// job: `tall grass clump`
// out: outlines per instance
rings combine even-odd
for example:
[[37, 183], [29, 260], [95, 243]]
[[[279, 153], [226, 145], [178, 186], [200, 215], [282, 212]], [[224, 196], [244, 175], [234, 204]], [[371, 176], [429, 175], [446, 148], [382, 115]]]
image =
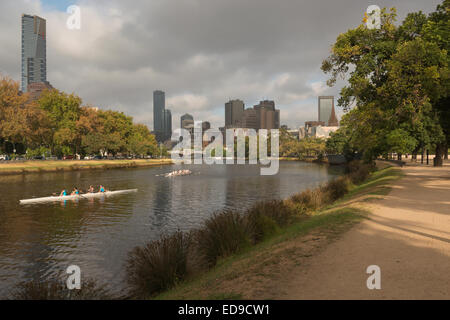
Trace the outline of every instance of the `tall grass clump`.
[[131, 296], [139, 298], [144, 298], [163, 291], [172, 287], [180, 281], [185, 279], [188, 273], [187, 263], [189, 248], [191, 244], [191, 236], [179, 231], [173, 235], [164, 237], [159, 240], [150, 243], [143, 247], [136, 247], [130, 252], [126, 267], [127, 273], [127, 280], [130, 287]]
[[98, 285], [93, 279], [82, 280], [81, 289], [77, 289], [69, 290], [65, 282], [49, 281], [32, 281], [20, 283], [12, 292], [11, 298], [14, 300], [105, 300], [120, 299], [114, 296], [103, 286]]
[[349, 180], [349, 178], [345, 176], [341, 176], [343, 177], [340, 177], [330, 181], [322, 187], [320, 188], [322, 193], [323, 193], [323, 199], [325, 199], [324, 204], [328, 204], [333, 202], [344, 196], [349, 190], [350, 185]]
[[250, 238], [245, 219], [239, 212], [231, 211], [223, 211], [225, 212], [215, 214], [205, 222], [204, 227], [196, 231], [196, 246], [200, 255], [202, 256], [209, 267], [214, 266], [217, 262], [218, 259], [225, 257], [237, 252], [243, 248], [250, 245]]
[[347, 167], [347, 174], [351, 182], [355, 184], [360, 184], [366, 180], [369, 176], [371, 171], [374, 169], [373, 165], [367, 164], [362, 163], [361, 161], [355, 160], [349, 163]]
[[244, 216], [247, 224], [247, 227], [253, 243], [257, 243], [278, 231], [279, 227], [283, 227], [289, 224], [295, 214], [295, 210], [284, 201], [280, 200], [270, 200], [272, 201], [259, 202], [249, 209], [246, 212]]
[[301, 213], [305, 213], [319, 209], [323, 204], [323, 194], [319, 187], [318, 189], [309, 190], [309, 189], [297, 194], [295, 194], [288, 199], [296, 206]]

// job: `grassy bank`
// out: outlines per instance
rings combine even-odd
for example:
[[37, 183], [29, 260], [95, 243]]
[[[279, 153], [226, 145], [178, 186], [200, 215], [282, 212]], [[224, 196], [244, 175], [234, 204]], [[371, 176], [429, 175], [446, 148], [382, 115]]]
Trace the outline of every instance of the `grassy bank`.
[[192, 277], [153, 298], [159, 299], [273, 299], [282, 288], [283, 282], [288, 280], [286, 275], [300, 267], [308, 257], [318, 253], [326, 244], [334, 240], [360, 220], [365, 218], [368, 212], [364, 207], [364, 202], [383, 197], [389, 190], [389, 184], [402, 175], [400, 170], [392, 168], [387, 168], [382, 170], [373, 172], [368, 178], [358, 184], [351, 184], [347, 193], [335, 201], [320, 208], [307, 212], [300, 212], [293, 223], [279, 229], [276, 233], [255, 245], [246, 247], [235, 254], [218, 260], [217, 264], [210, 271]]
[[172, 159], [138, 159], [134, 160], [74, 160], [52, 161], [30, 161], [16, 162], [12, 161], [0, 163], [0, 175], [35, 173], [50, 172], [66, 171], [85, 170], [123, 168], [129, 168], [153, 166], [163, 165], [172, 163]]

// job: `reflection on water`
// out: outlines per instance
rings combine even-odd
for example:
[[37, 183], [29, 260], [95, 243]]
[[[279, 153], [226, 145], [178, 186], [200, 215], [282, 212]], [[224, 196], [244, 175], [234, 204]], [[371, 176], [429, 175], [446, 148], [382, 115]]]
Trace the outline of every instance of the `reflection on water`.
[[[296, 162], [280, 162], [280, 173], [274, 176], [261, 176], [258, 165], [229, 165], [215, 166], [197, 165], [185, 166], [194, 172], [189, 176], [167, 178], [158, 175], [180, 168], [173, 166], [138, 169], [121, 169], [105, 171], [87, 171], [37, 174], [0, 177], [0, 297], [4, 297], [13, 286], [19, 282], [32, 279], [52, 279], [65, 276], [65, 269], [72, 264], [80, 266], [83, 277], [92, 277], [119, 290], [124, 287], [124, 265], [129, 251], [136, 246], [177, 230], [188, 230], [201, 226], [202, 222], [212, 214], [223, 209], [243, 209], [260, 200], [283, 198], [307, 188], [314, 187], [342, 172], [339, 168]], [[102, 184], [112, 190], [139, 188], [138, 194], [126, 194], [108, 198], [89, 199], [23, 206], [18, 205], [20, 199], [47, 196], [75, 186], [85, 190], [90, 184], [97, 185]]]

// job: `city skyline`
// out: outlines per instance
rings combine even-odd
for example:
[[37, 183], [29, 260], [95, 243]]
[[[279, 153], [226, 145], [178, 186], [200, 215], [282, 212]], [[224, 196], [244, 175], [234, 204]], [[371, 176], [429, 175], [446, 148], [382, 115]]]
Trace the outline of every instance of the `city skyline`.
[[[200, 119], [207, 119], [215, 127], [223, 125], [223, 102], [238, 96], [252, 106], [265, 99], [274, 100], [282, 111], [280, 122], [291, 127], [302, 125], [304, 121], [315, 119], [317, 95], [332, 95], [338, 98], [339, 86], [329, 89], [325, 84], [326, 77], [320, 70], [320, 63], [326, 57], [330, 45], [344, 26], [360, 24], [367, 5], [348, 1], [347, 5], [320, 2], [314, 3], [287, 3], [284, 7], [267, 2], [249, 2], [238, 15], [232, 16], [233, 23], [225, 24], [215, 20], [207, 35], [196, 27], [207, 24], [214, 16], [224, 17], [233, 5], [212, 1], [205, 4], [205, 10], [200, 13], [190, 4], [184, 3], [176, 11], [174, 2], [168, 1], [158, 8], [137, 0], [131, 10], [118, 1], [102, 2], [72, 2], [82, 8], [82, 30], [72, 31], [65, 28], [67, 17], [66, 6], [54, 1], [20, 1], [3, 1], [0, 5], [0, 30], [4, 43], [0, 72], [19, 81], [21, 72], [20, 61], [20, 16], [24, 13], [40, 16], [47, 20], [47, 78], [54, 87], [69, 93], [75, 92], [87, 103], [124, 112], [133, 116], [135, 120], [152, 128], [151, 91], [162, 87], [167, 93], [167, 104], [171, 106], [173, 127], [178, 126], [180, 116], [187, 112]], [[419, 2], [379, 1], [380, 6], [397, 6], [400, 22], [406, 13], [415, 10], [432, 11], [438, 2]], [[317, 19], [308, 19], [308, 26], [301, 23], [306, 12], [316, 15]], [[179, 9], [191, 13], [173, 23]], [[330, 19], [331, 12], [345, 15], [346, 19]], [[269, 16], [280, 23], [266, 23], [260, 18]], [[140, 27], [143, 15], [151, 18]], [[335, 108], [339, 118], [342, 110]], [[184, 38], [177, 37], [181, 29]], [[207, 39], [209, 33], [215, 38]], [[248, 21], [255, 21], [255, 26]]]

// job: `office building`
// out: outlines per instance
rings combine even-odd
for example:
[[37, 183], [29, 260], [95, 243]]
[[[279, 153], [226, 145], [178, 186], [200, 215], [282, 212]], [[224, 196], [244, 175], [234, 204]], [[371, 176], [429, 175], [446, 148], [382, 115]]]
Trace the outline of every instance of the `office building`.
[[275, 108], [275, 101], [267, 100], [262, 101], [257, 105], [250, 109], [245, 109], [244, 103], [240, 100], [231, 100], [225, 104], [225, 128], [245, 128], [257, 130], [262, 129], [280, 129], [280, 111]]
[[244, 102], [240, 100], [236, 99], [238, 100], [231, 100], [225, 104], [225, 126], [226, 128], [230, 128], [238, 126], [238, 122], [241, 120], [244, 110]]
[[[185, 125], [192, 124], [194, 124], [194, 119], [192, 115], [185, 113], [187, 114], [182, 115], [180, 119], [180, 128], [185, 128]], [[184, 122], [184, 126], [183, 124]]]
[[46, 54], [46, 20], [37, 16], [22, 14], [22, 38], [21, 45], [22, 43], [21, 54], [21, 88], [22, 92], [27, 92], [28, 88], [28, 84], [39, 82], [45, 83], [47, 81]]
[[164, 121], [165, 99], [165, 94], [163, 91], [157, 90], [153, 92], [153, 112], [154, 132], [157, 133], [161, 134], [164, 130]]
[[29, 95], [29, 101], [35, 101], [39, 99], [44, 91], [46, 90], [50, 90], [54, 89], [50, 83], [48, 82], [36, 82], [32, 83], [27, 84], [27, 92]]
[[165, 108], [165, 92], [159, 90], [153, 91], [153, 111], [154, 133], [157, 141], [161, 143], [171, 138], [172, 132], [172, 116], [171, 111]]
[[164, 134], [164, 141], [170, 140], [172, 135], [172, 115], [170, 110], [166, 109], [165, 109], [163, 113], [164, 117], [164, 126], [163, 130]]
[[265, 100], [258, 103], [260, 104], [253, 106], [256, 111], [257, 121], [257, 129], [280, 129], [280, 111], [275, 108], [275, 101]]
[[335, 114], [334, 101], [334, 96], [319, 96], [318, 99], [318, 121], [324, 122], [326, 127], [327, 126], [338, 126], [338, 122], [337, 118]]

